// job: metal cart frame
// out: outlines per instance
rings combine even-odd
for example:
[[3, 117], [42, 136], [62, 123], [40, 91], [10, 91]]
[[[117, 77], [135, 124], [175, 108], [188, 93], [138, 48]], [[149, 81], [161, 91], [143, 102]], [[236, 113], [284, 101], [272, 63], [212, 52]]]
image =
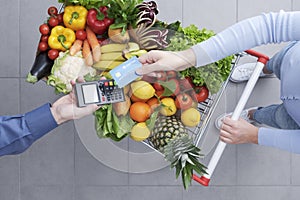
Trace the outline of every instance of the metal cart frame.
[[[231, 117], [231, 119], [236, 120], [238, 120], [256, 84], [260, 74], [264, 66], [268, 61], [269, 57], [253, 50], [247, 50], [246, 53], [255, 57], [257, 57], [257, 61], [255, 69], [252, 74], [246, 85], [240, 98]], [[224, 151], [226, 146], [226, 143], [219, 141], [219, 142], [207, 167], [207, 174], [204, 175], [200, 177], [194, 174], [193, 179], [204, 186], [208, 186], [212, 175]]]

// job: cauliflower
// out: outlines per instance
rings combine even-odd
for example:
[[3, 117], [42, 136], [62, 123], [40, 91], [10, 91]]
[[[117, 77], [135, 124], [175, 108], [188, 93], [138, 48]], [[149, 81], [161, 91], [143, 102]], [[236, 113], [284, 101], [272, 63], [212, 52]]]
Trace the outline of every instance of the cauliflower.
[[96, 76], [96, 69], [86, 65], [84, 60], [81, 55], [82, 55], [80, 51], [76, 55], [72, 56], [71, 57], [68, 51], [65, 52], [60, 52], [59, 56], [55, 61], [50, 75], [47, 82], [48, 84], [55, 87], [57, 93], [58, 92], [68, 93], [72, 90], [72, 86], [70, 83], [71, 80], [75, 80], [79, 77], [82, 76], [82, 77], [88, 74], [92, 76]]

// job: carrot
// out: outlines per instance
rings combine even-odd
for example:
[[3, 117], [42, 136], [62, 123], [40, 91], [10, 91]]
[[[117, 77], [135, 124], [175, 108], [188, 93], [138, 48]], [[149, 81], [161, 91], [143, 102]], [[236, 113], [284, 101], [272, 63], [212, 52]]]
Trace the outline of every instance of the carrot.
[[100, 61], [101, 56], [101, 52], [100, 45], [97, 38], [95, 33], [88, 27], [86, 27], [87, 39], [91, 47], [93, 55], [93, 59], [95, 63], [96, 62]]
[[77, 39], [70, 48], [70, 55], [73, 56], [74, 55], [81, 50], [81, 49], [83, 42], [84, 41], [80, 40]]
[[83, 57], [85, 60], [86, 65], [91, 66], [93, 65], [93, 60], [92, 53], [90, 47], [90, 46], [87, 39], [85, 39], [83, 43], [83, 47], [82, 52]]

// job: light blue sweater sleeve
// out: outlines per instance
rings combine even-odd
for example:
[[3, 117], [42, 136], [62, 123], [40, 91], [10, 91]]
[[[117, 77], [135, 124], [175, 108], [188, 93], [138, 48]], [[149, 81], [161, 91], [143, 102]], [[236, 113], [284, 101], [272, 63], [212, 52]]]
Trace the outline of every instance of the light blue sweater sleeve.
[[[245, 51], [254, 47], [266, 44], [300, 40], [300, 12], [287, 12], [281, 11], [277, 13], [267, 13], [241, 21], [228, 28], [207, 40], [192, 47], [195, 53], [196, 57], [197, 66], [202, 66], [219, 60], [233, 54]], [[261, 145], [270, 146], [296, 153], [300, 153], [300, 130], [288, 130], [265, 128], [260, 128], [258, 135], [258, 143]]]
[[274, 147], [294, 153], [300, 154], [300, 130], [293, 130], [273, 129], [261, 127], [259, 130], [258, 144], [266, 146], [269, 146]]
[[266, 44], [300, 40], [300, 12], [287, 12], [281, 11], [277, 13], [270, 13], [264, 14], [241, 21], [224, 30], [211, 38], [192, 47], [196, 55], [197, 61], [197, 66], [202, 66], [219, 60], [227, 56], [247, 50], [260, 45]]

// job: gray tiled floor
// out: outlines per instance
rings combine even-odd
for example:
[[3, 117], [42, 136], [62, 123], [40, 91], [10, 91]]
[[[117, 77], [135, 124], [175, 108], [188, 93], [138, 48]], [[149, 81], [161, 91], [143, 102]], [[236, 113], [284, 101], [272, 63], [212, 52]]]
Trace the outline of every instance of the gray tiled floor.
[[[242, 145], [228, 145], [213, 175], [210, 187], [203, 187], [194, 182], [187, 192], [182, 189], [181, 180], [175, 180], [174, 172], [167, 167], [147, 173], [129, 173], [117, 171], [96, 160], [88, 151], [80, 140], [73, 122], [69, 122], [64, 124], [32, 145], [26, 152], [17, 156], [8, 156], [0, 158], [0, 200], [83, 200], [106, 199], [116, 200], [155, 199], [190, 200], [190, 199], [245, 200], [251, 199], [260, 200], [271, 199], [275, 200], [286, 199], [294, 200], [299, 199], [300, 192], [300, 173], [299, 169], [300, 157], [280, 150], [248, 144]], [[44, 103], [53, 101], [58, 98], [53, 89], [47, 86], [43, 81], [34, 85], [26, 83], [24, 78], [28, 72], [32, 64], [39, 36], [38, 27], [43, 21], [46, 14], [46, 9], [51, 5], [59, 5], [55, 0], [12, 0], [1, 4], [0, 11], [0, 21], [1, 27], [7, 27], [0, 29], [0, 101], [4, 102], [0, 108], [1, 115], [9, 115], [27, 112]], [[293, 0], [284, 1], [276, 0], [268, 0], [264, 1], [256, 0], [232, 0], [228, 1], [214, 0], [209, 1], [199, 0], [157, 0], [160, 12], [159, 19], [170, 22], [180, 20], [184, 26], [192, 24], [218, 32], [235, 22], [262, 12], [300, 9], [300, 2]], [[260, 79], [246, 106], [263, 105], [278, 102], [278, 81], [274, 79]], [[232, 111], [245, 84], [238, 85], [230, 83], [215, 114]], [[219, 132], [210, 124], [208, 137], [205, 144], [201, 144], [206, 156], [203, 162], [208, 162]], [[119, 146], [137, 152], [146, 151], [144, 146], [126, 140]], [[256, 48], [272, 56], [282, 45], [266, 45]], [[117, 156], [111, 159], [122, 159]]]

